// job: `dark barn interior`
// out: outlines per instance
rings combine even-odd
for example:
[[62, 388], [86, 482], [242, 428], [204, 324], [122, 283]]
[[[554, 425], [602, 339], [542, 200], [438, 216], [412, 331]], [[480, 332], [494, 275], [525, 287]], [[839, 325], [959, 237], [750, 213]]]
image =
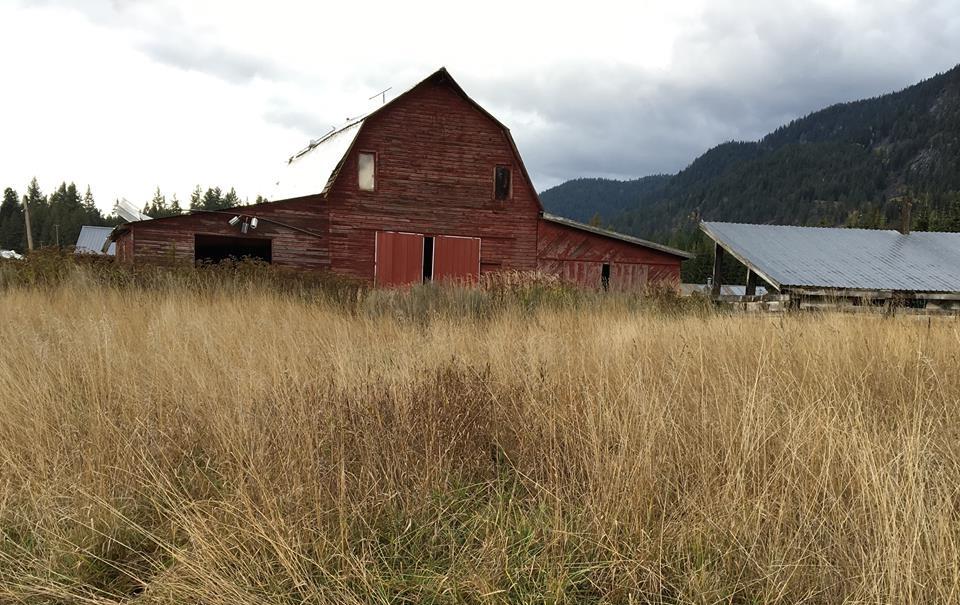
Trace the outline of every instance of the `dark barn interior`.
[[200, 263], [205, 262], [214, 263], [226, 260], [239, 260], [247, 258], [259, 260], [270, 263], [272, 259], [272, 241], [268, 238], [238, 237], [203, 234], [195, 234], [195, 262]]

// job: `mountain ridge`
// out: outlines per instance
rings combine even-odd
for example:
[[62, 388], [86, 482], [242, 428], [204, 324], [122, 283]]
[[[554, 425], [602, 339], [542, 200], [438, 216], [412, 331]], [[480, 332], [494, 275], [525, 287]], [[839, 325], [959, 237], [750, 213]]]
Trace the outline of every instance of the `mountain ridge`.
[[869, 98], [830, 105], [781, 126], [756, 141], [729, 141], [710, 148], [677, 173], [623, 181], [596, 178], [571, 180], [540, 193], [546, 210], [578, 220], [593, 219], [622, 232], [677, 244], [695, 244], [696, 222], [702, 219], [804, 225], [883, 227], [899, 218], [898, 196], [908, 195], [916, 199], [915, 228], [960, 229], [960, 65], [901, 90]]

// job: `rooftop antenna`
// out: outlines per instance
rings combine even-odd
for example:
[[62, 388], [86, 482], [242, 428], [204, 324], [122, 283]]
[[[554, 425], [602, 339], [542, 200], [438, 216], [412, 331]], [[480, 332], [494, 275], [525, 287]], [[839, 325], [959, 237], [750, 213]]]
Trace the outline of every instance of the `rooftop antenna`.
[[387, 92], [392, 89], [392, 87], [388, 87], [382, 91], [368, 98], [370, 99], [367, 100], [372, 100], [379, 96], [382, 98], [382, 104], [385, 104], [385, 98], [386, 92]]

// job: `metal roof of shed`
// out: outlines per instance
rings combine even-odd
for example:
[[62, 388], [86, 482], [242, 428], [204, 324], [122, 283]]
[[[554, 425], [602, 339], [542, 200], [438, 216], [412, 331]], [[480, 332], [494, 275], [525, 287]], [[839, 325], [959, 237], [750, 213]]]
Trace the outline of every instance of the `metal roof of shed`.
[[111, 227], [93, 226], [85, 225], [81, 228], [75, 248], [75, 253], [85, 253], [115, 255], [116, 244], [112, 242], [106, 252], [103, 251], [104, 245], [114, 229]]
[[716, 222], [701, 222], [701, 229], [735, 257], [776, 288], [797, 287], [854, 290], [882, 290], [924, 292], [960, 292], [960, 233], [914, 232], [906, 235], [894, 230], [879, 230], [762, 225]]

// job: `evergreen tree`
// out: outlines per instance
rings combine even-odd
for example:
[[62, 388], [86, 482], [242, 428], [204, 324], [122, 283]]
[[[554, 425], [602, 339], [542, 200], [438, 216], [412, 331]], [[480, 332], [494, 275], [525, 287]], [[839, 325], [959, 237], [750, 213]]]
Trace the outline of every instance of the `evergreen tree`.
[[31, 224], [30, 231], [33, 237], [34, 246], [38, 247], [43, 244], [37, 239], [40, 232], [38, 228], [46, 219], [47, 211], [47, 198], [42, 193], [35, 176], [31, 181], [22, 200], [24, 211], [29, 211]]
[[203, 201], [203, 193], [201, 188], [198, 184], [191, 194], [190, 203], [189, 208], [192, 210], [201, 209]]
[[165, 195], [162, 194], [158, 185], [151, 201], [145, 204], [142, 212], [147, 215], [153, 218], [159, 218], [170, 215], [170, 210], [167, 204]]
[[224, 196], [220, 187], [214, 187], [212, 188], [208, 188], [204, 194], [200, 203], [199, 209], [204, 210], [218, 210], [228, 207], [225, 201]]
[[240, 201], [233, 187], [231, 187], [227, 194], [223, 197], [222, 202], [223, 205], [222, 208], [229, 208], [234, 207], [240, 205]]
[[87, 211], [74, 183], [67, 184], [63, 182], [50, 196], [47, 210], [42, 221], [39, 225], [40, 241], [41, 245], [56, 245], [61, 246], [75, 244], [82, 225], [86, 223]]
[[172, 198], [171, 203], [169, 209], [169, 214], [173, 216], [179, 215], [183, 212], [176, 194], [174, 194]]
[[89, 185], [88, 185], [82, 200], [82, 204], [86, 217], [87, 223], [96, 225], [103, 222], [103, 215], [97, 207]]
[[3, 195], [3, 199], [0, 203], [0, 249], [11, 249], [23, 253], [26, 249], [24, 218], [22, 208], [19, 202], [17, 192], [11, 188], [6, 188]]

